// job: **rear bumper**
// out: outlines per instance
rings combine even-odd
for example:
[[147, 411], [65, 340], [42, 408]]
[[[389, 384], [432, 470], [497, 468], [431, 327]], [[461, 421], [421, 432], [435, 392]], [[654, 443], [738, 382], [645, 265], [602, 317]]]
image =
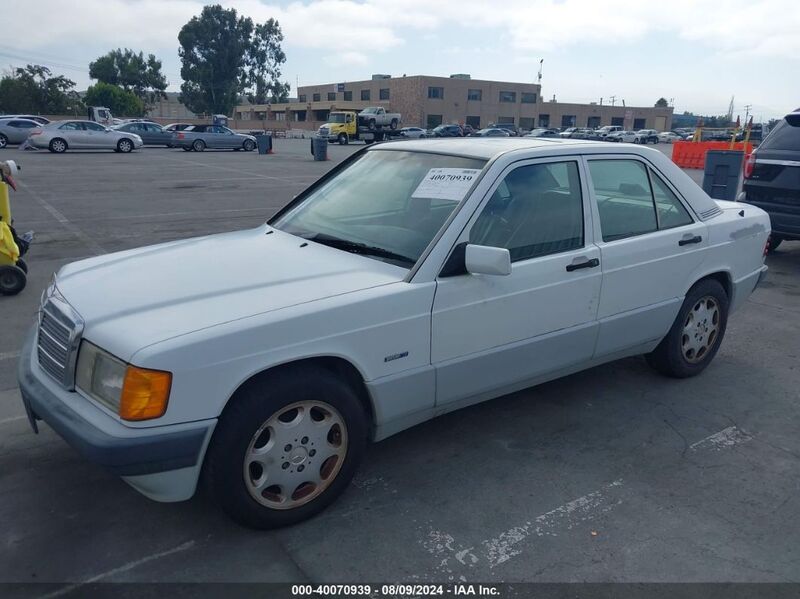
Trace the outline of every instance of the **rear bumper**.
[[[217, 420], [142, 429], [127, 427], [104, 413], [80, 394], [63, 390], [40, 369], [35, 354], [35, 327], [28, 336], [20, 357], [18, 372], [19, 385], [26, 411], [32, 421], [43, 420], [87, 460], [102, 466], [121, 477], [139, 477], [188, 468], [198, 469], [205, 447]], [[87, 409], [97, 410], [92, 421], [84, 415]], [[102, 428], [95, 422], [102, 417], [104, 424]]]
[[759, 189], [758, 199], [754, 198], [752, 194], [748, 194], [746, 187], [745, 190], [739, 194], [737, 200], [741, 202], [745, 202], [758, 207], [765, 211], [770, 217], [772, 233], [785, 239], [794, 240], [800, 239], [800, 202], [794, 203], [783, 201], [770, 201], [769, 195], [765, 197], [764, 188]]

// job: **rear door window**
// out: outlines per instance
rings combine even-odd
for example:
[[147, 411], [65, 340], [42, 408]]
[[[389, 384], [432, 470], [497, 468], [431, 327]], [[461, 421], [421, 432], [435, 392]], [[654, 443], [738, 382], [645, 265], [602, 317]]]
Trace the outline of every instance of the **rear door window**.
[[784, 119], [770, 132], [759, 148], [761, 150], [781, 150], [800, 151], [800, 127], [794, 127], [787, 123]]

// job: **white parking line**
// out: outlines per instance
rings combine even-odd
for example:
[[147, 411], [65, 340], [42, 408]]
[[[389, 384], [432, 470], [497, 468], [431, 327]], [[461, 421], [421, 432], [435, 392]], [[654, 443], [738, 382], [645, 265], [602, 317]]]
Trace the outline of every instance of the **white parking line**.
[[82, 241], [96, 255], [101, 255], [107, 253], [96, 241], [87, 235], [70, 221], [57, 209], [48, 202], [26, 184], [21, 182], [18, 184], [24, 189], [48, 212], [65, 228], [67, 229]]
[[[532, 520], [503, 532], [495, 537], [482, 541], [479, 549], [458, 545], [452, 535], [442, 531], [431, 529], [421, 543], [425, 549], [437, 558], [438, 563], [435, 567], [439, 575], [447, 575], [451, 581], [455, 576], [454, 568], [466, 567], [473, 568], [484, 563], [492, 569], [522, 553], [522, 549], [518, 545], [530, 537], [557, 536], [559, 529], [569, 530], [583, 523], [609, 512], [622, 503], [622, 499], [614, 499], [610, 491], [623, 485], [623, 481], [619, 479], [610, 483], [599, 489], [577, 498], [536, 517]], [[459, 580], [466, 580], [461, 575]]]
[[10, 352], [0, 352], [0, 361], [8, 360], [11, 359], [15, 359], [19, 357], [21, 353], [20, 351], [12, 351]]
[[735, 426], [730, 426], [699, 441], [689, 446], [689, 449], [694, 451], [702, 449], [707, 449], [717, 451], [750, 441], [753, 437], [748, 433]]
[[187, 160], [170, 157], [165, 157], [162, 159], [187, 164], [189, 164], [205, 168], [211, 168], [244, 174], [250, 177], [257, 177], [262, 179], [282, 181], [295, 184], [297, 181], [287, 178], [278, 177], [263, 175], [240, 169], [214, 164], [208, 164], [191, 160]]
[[63, 587], [46, 595], [42, 595], [39, 599], [50, 599], [70, 593], [86, 585], [91, 584], [121, 573], [129, 571], [151, 561], [157, 560], [166, 556], [187, 550], [195, 545], [195, 541], [192, 540], [168, 550], [150, 555], [140, 559], [128, 563], [124, 565], [92, 577], [84, 581]]

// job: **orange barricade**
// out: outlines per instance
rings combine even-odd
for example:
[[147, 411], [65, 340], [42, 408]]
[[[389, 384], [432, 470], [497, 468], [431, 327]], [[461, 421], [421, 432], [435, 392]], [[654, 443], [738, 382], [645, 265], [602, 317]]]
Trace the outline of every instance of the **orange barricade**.
[[730, 141], [712, 141], [703, 142], [681, 141], [673, 143], [672, 161], [681, 168], [704, 169], [706, 153], [709, 150], [737, 150], [744, 151], [746, 155], [752, 152], [753, 147], [752, 143], [746, 142], [740, 142], [734, 143], [732, 147]]

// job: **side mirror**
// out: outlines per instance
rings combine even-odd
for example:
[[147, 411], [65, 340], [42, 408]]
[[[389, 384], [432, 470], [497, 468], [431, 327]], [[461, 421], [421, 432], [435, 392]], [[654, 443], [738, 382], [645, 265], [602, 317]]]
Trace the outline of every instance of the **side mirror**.
[[469, 244], [465, 250], [465, 264], [467, 272], [471, 274], [498, 275], [506, 276], [511, 274], [511, 262], [509, 249]]

